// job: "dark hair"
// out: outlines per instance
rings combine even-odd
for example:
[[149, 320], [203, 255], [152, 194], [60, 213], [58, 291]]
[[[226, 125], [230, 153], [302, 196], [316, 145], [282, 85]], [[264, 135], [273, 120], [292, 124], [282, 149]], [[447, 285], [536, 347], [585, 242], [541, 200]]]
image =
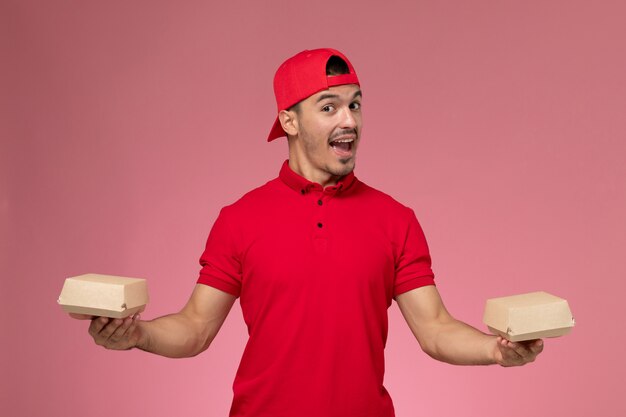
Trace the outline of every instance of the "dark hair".
[[326, 66], [326, 76], [334, 76], [338, 75], [349, 74], [350, 72], [349, 68], [346, 62], [341, 58], [337, 56], [333, 55], [328, 60]]
[[[338, 56], [334, 55], [328, 59], [326, 66], [326, 76], [334, 76], [338, 75], [349, 74], [350, 72], [349, 68], [346, 62]], [[287, 109], [290, 111], [294, 111], [299, 114], [299, 102]]]

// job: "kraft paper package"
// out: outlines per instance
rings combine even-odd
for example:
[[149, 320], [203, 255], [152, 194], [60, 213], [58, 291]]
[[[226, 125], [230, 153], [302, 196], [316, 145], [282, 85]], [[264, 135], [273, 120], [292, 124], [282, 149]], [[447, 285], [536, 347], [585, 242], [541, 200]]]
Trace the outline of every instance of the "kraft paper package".
[[96, 274], [91, 273], [74, 277], [66, 278], [58, 302], [65, 312], [116, 318], [124, 318], [144, 310], [149, 300], [146, 279]]
[[499, 335], [513, 342], [552, 337], [558, 337], [569, 333], [575, 323], [567, 301], [542, 291], [490, 299], [486, 303], [483, 320], [493, 334]]

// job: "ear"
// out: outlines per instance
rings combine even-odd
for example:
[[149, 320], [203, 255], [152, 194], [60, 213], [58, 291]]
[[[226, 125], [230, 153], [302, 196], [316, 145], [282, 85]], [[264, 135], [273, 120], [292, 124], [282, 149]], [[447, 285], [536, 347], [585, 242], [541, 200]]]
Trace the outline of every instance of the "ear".
[[278, 117], [283, 129], [288, 135], [292, 136], [296, 136], [299, 130], [298, 125], [298, 116], [295, 111], [281, 110], [278, 115]]

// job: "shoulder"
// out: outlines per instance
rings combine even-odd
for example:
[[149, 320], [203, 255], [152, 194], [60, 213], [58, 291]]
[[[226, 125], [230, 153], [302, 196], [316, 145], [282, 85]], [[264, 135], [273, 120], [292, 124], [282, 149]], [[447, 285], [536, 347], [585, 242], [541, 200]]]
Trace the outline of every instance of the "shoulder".
[[258, 213], [268, 202], [276, 199], [278, 194], [282, 191], [279, 183], [279, 179], [275, 178], [249, 191], [244, 194], [234, 202], [225, 206], [221, 209], [220, 216], [233, 217], [238, 217], [245, 216], [253, 212]]
[[395, 215], [404, 218], [408, 216], [414, 215], [413, 210], [409, 207], [400, 202], [393, 197], [386, 193], [359, 180], [358, 183], [358, 190], [357, 194], [366, 201], [367, 204], [373, 209], [388, 215]]

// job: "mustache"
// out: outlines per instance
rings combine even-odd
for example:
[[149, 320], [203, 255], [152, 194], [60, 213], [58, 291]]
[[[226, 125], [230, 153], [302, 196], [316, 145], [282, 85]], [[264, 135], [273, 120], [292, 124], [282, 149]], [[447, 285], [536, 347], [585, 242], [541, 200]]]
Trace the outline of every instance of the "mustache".
[[341, 129], [332, 134], [330, 138], [330, 142], [342, 136], [347, 136], [352, 135], [356, 137], [354, 138], [358, 137], [357, 131], [354, 127], [353, 129]]

